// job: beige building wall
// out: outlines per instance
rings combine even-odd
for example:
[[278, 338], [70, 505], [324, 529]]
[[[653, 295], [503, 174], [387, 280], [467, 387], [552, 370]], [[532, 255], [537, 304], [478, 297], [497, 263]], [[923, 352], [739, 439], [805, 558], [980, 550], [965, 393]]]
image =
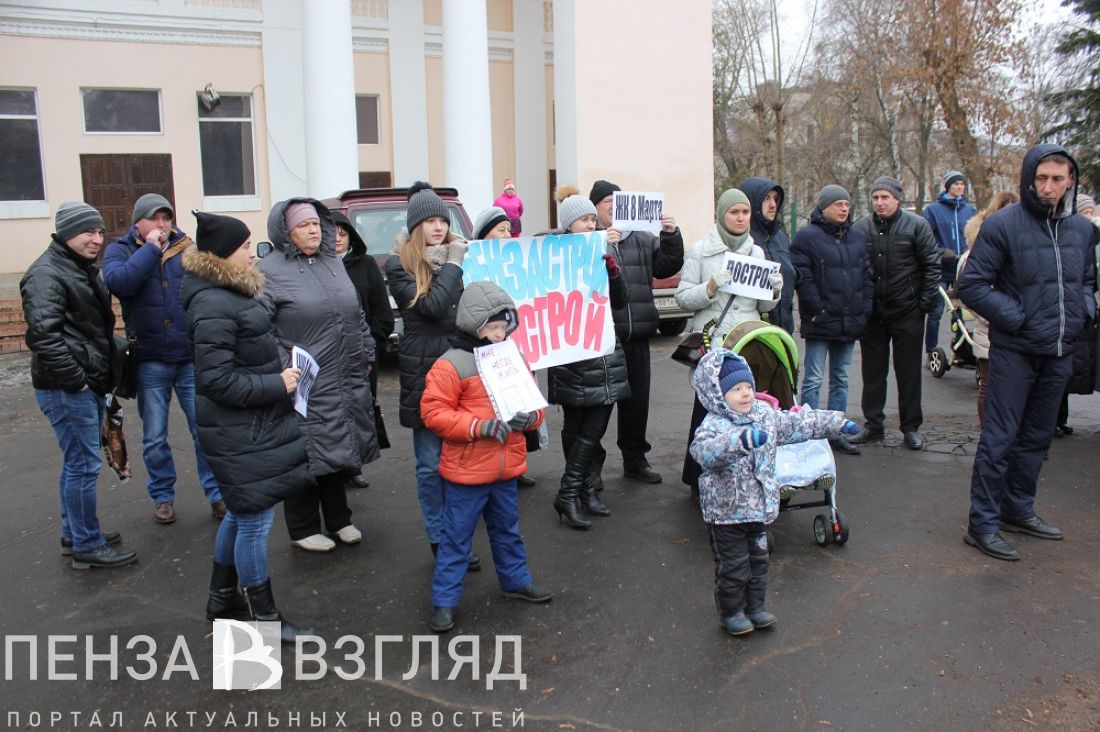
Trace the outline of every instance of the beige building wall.
[[388, 55], [375, 53], [354, 53], [354, 72], [357, 95], [375, 95], [379, 97], [378, 106], [379, 144], [358, 145], [358, 171], [393, 171], [393, 125], [398, 122], [393, 118], [392, 97], [390, 88], [389, 59]]
[[[0, 272], [21, 272], [43, 251], [53, 230], [53, 217], [60, 202], [84, 199], [80, 166], [80, 154], [123, 154], [152, 153], [171, 154], [178, 225], [184, 230], [193, 233], [195, 222], [189, 210], [203, 207], [196, 93], [213, 79], [222, 93], [253, 93], [254, 144], [257, 173], [257, 193], [263, 201], [268, 201], [266, 146], [261, 143], [266, 132], [263, 120], [262, 91], [254, 88], [263, 81], [260, 48], [109, 42], [31, 37], [5, 36], [0, 44], [0, 61], [6, 87], [36, 87], [46, 195], [50, 214], [44, 218], [0, 219]], [[162, 132], [158, 134], [85, 134], [80, 87], [159, 89], [162, 111]], [[266, 238], [266, 210], [230, 211], [252, 229], [256, 239]]]
[[676, 217], [687, 245], [695, 241], [713, 224], [712, 75], [711, 1], [707, 0], [681, 0], [674, 4], [659, 0], [631, 0], [628, 11], [616, 0], [573, 0], [576, 15], [575, 34], [578, 187], [586, 194], [595, 179], [611, 180], [625, 190], [664, 192], [666, 211]]

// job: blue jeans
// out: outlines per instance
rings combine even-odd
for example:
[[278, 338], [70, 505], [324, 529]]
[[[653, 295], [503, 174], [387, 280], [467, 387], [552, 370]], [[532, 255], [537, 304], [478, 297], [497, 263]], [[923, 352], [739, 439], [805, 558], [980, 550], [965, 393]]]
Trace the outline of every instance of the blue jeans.
[[443, 480], [439, 474], [439, 465], [443, 441], [439, 436], [425, 427], [413, 428], [413, 446], [416, 464], [415, 470], [418, 497], [422, 511], [425, 528], [429, 542], [439, 544], [442, 534], [444, 503], [444, 489]]
[[275, 506], [256, 513], [240, 513], [228, 512], [219, 526], [215, 540], [214, 559], [219, 564], [236, 566], [241, 586], [247, 588], [257, 587], [268, 579], [268, 559], [267, 554], [268, 536], [274, 521]]
[[819, 394], [824, 376], [826, 356], [830, 364], [827, 409], [846, 412], [848, 399], [848, 371], [852, 360], [855, 341], [838, 341], [815, 339], [806, 339], [805, 347], [802, 385], [798, 402], [816, 409], [819, 403]]
[[484, 516], [499, 584], [503, 591], [508, 592], [524, 589], [531, 584], [524, 543], [519, 532], [517, 485], [515, 478], [482, 485], [461, 485], [445, 481], [446, 502], [443, 518], [442, 536], [435, 563], [432, 582], [432, 605], [438, 607], [457, 607], [461, 596], [463, 580], [468, 568], [472, 539], [480, 517]]
[[59, 482], [61, 513], [61, 536], [73, 540], [73, 550], [77, 553], [88, 552], [106, 543], [96, 514], [97, 482], [102, 462], [100, 451], [100, 432], [105, 413], [105, 398], [86, 388], [78, 392], [35, 389], [37, 403], [53, 429], [63, 456], [63, 462]]
[[208, 501], [213, 503], [221, 499], [220, 489], [199, 444], [195, 420], [195, 389], [194, 368], [192, 362], [141, 361], [138, 365], [137, 383], [138, 389], [137, 402], [143, 430], [143, 459], [148, 476], [147, 490], [155, 504], [175, 501], [176, 472], [171, 448], [168, 442], [169, 407], [173, 388], [187, 420], [195, 450], [199, 482]]

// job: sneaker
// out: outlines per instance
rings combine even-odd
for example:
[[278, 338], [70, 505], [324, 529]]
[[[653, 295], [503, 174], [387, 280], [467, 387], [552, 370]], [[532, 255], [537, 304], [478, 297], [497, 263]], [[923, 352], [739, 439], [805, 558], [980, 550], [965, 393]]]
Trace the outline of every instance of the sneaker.
[[336, 545], [334, 541], [328, 537], [322, 534], [315, 534], [299, 540], [291, 540], [292, 544], [304, 550], [314, 552], [329, 552], [333, 550]]
[[[61, 537], [61, 556], [71, 556], [73, 553], [73, 542], [71, 538]], [[120, 533], [116, 531], [110, 532], [103, 532], [103, 535], [109, 545], [116, 545], [121, 542], [121, 537]]]
[[525, 588], [511, 591], [502, 591], [503, 597], [514, 599], [519, 599], [534, 603], [542, 603], [550, 601], [553, 597], [553, 593], [531, 584]]
[[631, 468], [624, 468], [624, 477], [637, 481], [652, 484], [657, 484], [662, 482], [662, 476], [647, 463], [642, 464]]
[[123, 566], [137, 562], [137, 554], [132, 551], [122, 550], [108, 543], [100, 546], [88, 552], [74, 552], [72, 556], [72, 565], [74, 569], [88, 569], [92, 567], [110, 568]]
[[349, 545], [358, 544], [362, 539], [362, 533], [358, 528], [353, 525], [349, 524], [336, 532], [338, 537], [343, 544]]
[[173, 502], [170, 501], [156, 504], [154, 512], [154, 521], [160, 524], [170, 524], [175, 522], [176, 518]]
[[454, 624], [453, 619], [453, 608], [439, 607], [433, 607], [433, 611], [429, 623], [430, 628], [435, 632], [440, 633], [446, 632], [452, 629]]

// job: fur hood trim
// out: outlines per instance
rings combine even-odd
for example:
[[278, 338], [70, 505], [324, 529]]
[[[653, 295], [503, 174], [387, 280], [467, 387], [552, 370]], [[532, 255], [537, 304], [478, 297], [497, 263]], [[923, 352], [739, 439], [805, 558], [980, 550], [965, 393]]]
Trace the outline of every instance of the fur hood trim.
[[225, 259], [208, 252], [204, 252], [192, 247], [184, 253], [183, 264], [184, 270], [209, 281], [216, 286], [233, 291], [250, 298], [258, 296], [262, 291], [264, 280], [263, 273], [253, 267], [241, 268], [229, 265]]

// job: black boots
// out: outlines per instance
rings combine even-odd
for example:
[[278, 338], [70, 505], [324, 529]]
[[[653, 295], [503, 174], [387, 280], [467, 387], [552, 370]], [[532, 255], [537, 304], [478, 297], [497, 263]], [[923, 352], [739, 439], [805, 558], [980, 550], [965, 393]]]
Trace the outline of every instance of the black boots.
[[609, 507], [602, 501], [598, 494], [597, 483], [595, 477], [590, 474], [586, 478], [580, 493], [580, 500], [582, 505], [590, 515], [605, 517], [611, 514]]
[[[561, 486], [553, 505], [559, 516], [559, 524], [563, 518], [570, 527], [576, 529], [588, 529], [592, 524], [579, 513], [582, 501], [581, 495], [583, 490], [587, 495], [591, 484], [591, 494], [594, 498], [596, 494], [594, 482], [588, 480], [590, 465], [595, 455], [599, 443], [583, 435], [577, 435], [567, 455], [565, 470], [561, 479]], [[607, 509], [597, 497], [596, 503]]]
[[208, 622], [217, 619], [226, 619], [245, 620], [249, 618], [248, 605], [239, 587], [237, 571], [233, 565], [218, 564], [215, 560], [211, 576], [208, 601], [206, 611]]
[[563, 476], [562, 484], [554, 503], [554, 507], [559, 516], [559, 524], [563, 519], [573, 529], [588, 529], [592, 524], [581, 515], [579, 509], [579, 498], [580, 488], [578, 484], [568, 484]]
[[284, 644], [294, 644], [296, 637], [304, 635], [313, 635], [312, 629], [300, 628], [286, 620], [276, 608], [274, 602], [270, 578], [262, 584], [251, 588], [244, 588], [244, 593], [248, 606], [251, 619], [258, 621], [281, 622], [281, 639]]

